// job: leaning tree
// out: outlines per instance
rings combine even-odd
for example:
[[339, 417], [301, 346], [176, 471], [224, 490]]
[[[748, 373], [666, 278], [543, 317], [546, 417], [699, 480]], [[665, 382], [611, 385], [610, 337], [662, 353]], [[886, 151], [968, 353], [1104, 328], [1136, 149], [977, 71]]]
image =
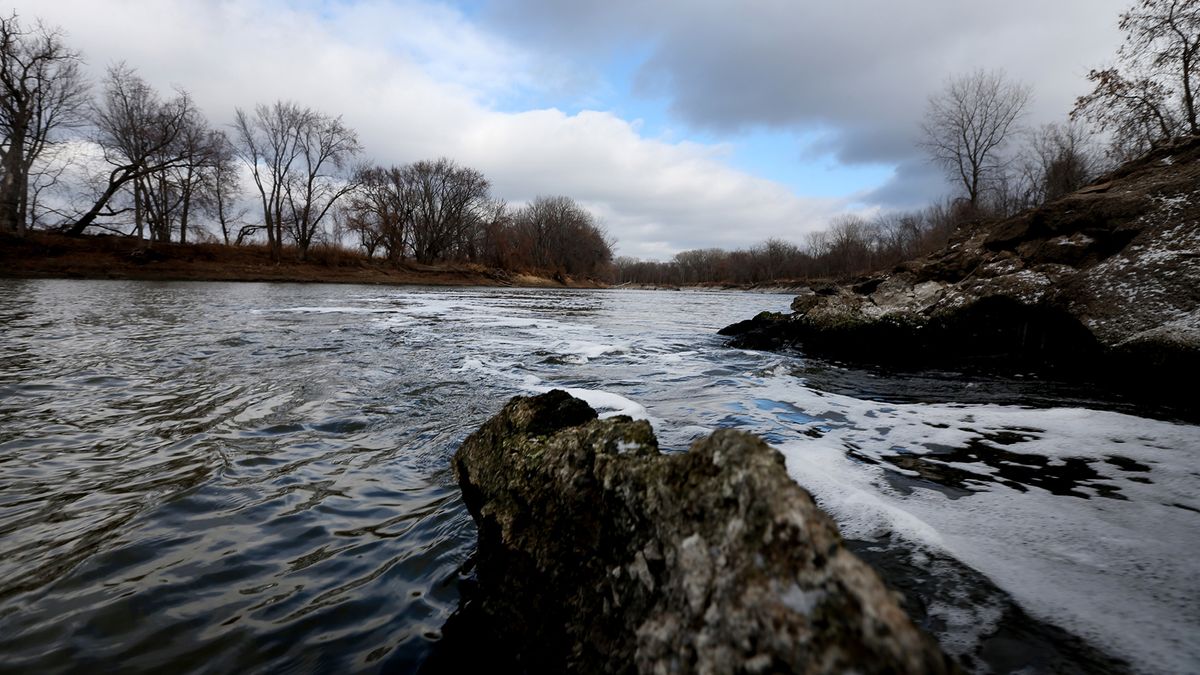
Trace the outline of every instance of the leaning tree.
[[[174, 97], [165, 100], [131, 68], [122, 62], [109, 67], [100, 99], [92, 108], [92, 122], [95, 127], [95, 144], [101, 150], [107, 170], [98, 187], [98, 192], [91, 205], [63, 228], [69, 235], [80, 235], [102, 216], [115, 215], [110, 208], [113, 198], [123, 189], [132, 184], [137, 192], [140, 181], [147, 177], [182, 165], [189, 160], [190, 151], [183, 139], [198, 115], [194, 104], [187, 92], [179, 91]], [[135, 194], [135, 205], [142, 201], [140, 195]], [[139, 236], [143, 224], [138, 220]]]

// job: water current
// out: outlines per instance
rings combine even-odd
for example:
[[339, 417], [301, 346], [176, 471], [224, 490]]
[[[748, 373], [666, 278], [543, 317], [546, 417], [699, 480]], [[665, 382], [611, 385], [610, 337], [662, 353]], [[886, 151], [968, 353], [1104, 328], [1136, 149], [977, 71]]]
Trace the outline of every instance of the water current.
[[444, 630], [469, 582], [475, 531], [449, 471], [449, 459], [461, 440], [512, 396], [565, 387], [604, 413], [648, 417], [667, 450], [680, 451], [715, 428], [736, 427], [762, 434], [785, 454], [790, 472], [835, 518], [854, 547], [906, 595], [910, 613], [971, 669], [980, 672], [1200, 672], [1200, 429], [1080, 389], [1024, 378], [998, 379], [952, 373], [901, 375], [850, 368], [802, 356], [728, 349], [714, 331], [763, 310], [785, 310], [789, 296], [754, 293], [393, 288], [321, 285], [0, 280], [0, 670], [7, 672], [102, 672], [116, 669], [218, 672], [406, 672], [430, 665], [452, 640]]

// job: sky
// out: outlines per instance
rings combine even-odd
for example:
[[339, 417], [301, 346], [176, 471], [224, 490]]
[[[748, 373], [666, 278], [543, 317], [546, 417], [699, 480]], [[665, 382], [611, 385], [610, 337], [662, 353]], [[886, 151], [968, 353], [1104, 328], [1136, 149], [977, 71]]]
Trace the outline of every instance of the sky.
[[62, 28], [97, 82], [109, 65], [124, 61], [165, 94], [178, 87], [189, 91], [214, 125], [231, 123], [235, 108], [288, 99], [343, 118], [359, 134], [369, 160], [385, 166], [444, 156], [484, 172], [497, 195], [516, 205], [540, 195], [567, 195], [588, 208], [616, 241], [618, 255], [666, 260], [680, 250], [706, 247], [741, 248], [775, 237], [799, 244], [837, 215], [919, 207], [949, 194], [952, 188], [916, 145], [926, 105], [950, 77], [981, 69], [1001, 69], [1033, 91], [1024, 126], [1065, 120], [1075, 97], [1087, 91], [1087, 71], [1111, 63], [1120, 39], [1116, 18], [1132, 0], [923, 0], [571, 0], [15, 0], [15, 12]]

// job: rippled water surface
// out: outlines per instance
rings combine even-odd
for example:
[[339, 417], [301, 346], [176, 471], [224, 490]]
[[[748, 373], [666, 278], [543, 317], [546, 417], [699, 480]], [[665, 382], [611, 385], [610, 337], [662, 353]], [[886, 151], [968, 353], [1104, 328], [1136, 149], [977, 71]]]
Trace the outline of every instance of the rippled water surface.
[[1097, 669], [1178, 672], [1200, 670], [1200, 563], [1200, 429], [1145, 417], [1046, 384], [945, 375], [886, 376], [787, 355], [725, 349], [714, 330], [763, 310], [785, 310], [788, 296], [743, 293], [383, 288], [327, 285], [0, 281], [0, 670], [32, 672], [124, 668], [236, 672], [413, 670], [444, 644], [442, 628], [459, 603], [459, 583], [476, 535], [448, 470], [450, 455], [465, 436], [512, 396], [565, 387], [602, 411], [648, 417], [665, 447], [678, 450], [715, 428], [733, 426], [761, 433], [784, 452], [793, 476], [817, 495], [862, 553], [909, 595], [910, 612], [974, 670], [1057, 670], [1064, 660]]

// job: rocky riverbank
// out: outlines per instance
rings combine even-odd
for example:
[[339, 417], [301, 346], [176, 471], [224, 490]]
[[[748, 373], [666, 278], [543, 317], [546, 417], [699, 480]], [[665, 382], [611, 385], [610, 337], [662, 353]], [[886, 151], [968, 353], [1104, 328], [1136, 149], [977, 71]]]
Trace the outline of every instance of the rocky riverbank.
[[812, 355], [908, 368], [979, 368], [1002, 372], [1034, 371], [1113, 382], [1144, 394], [1175, 396], [1200, 375], [1200, 138], [1190, 138], [1159, 149], [1071, 195], [1006, 220], [965, 226], [942, 251], [898, 266], [893, 271], [843, 284], [825, 283], [802, 289], [792, 304], [792, 314], [765, 314], [723, 329], [732, 346], [757, 349], [797, 348]]
[[479, 527], [476, 606], [522, 669], [537, 672], [673, 672], [940, 673], [958, 670], [929, 637], [915, 627], [874, 571], [845, 548], [834, 524], [787, 474], [782, 456], [755, 436], [731, 430], [718, 431], [681, 454], [661, 454], [648, 423], [621, 416], [600, 420], [587, 404], [559, 390], [531, 398], [516, 398], [464, 442], [452, 461], [467, 506]]

